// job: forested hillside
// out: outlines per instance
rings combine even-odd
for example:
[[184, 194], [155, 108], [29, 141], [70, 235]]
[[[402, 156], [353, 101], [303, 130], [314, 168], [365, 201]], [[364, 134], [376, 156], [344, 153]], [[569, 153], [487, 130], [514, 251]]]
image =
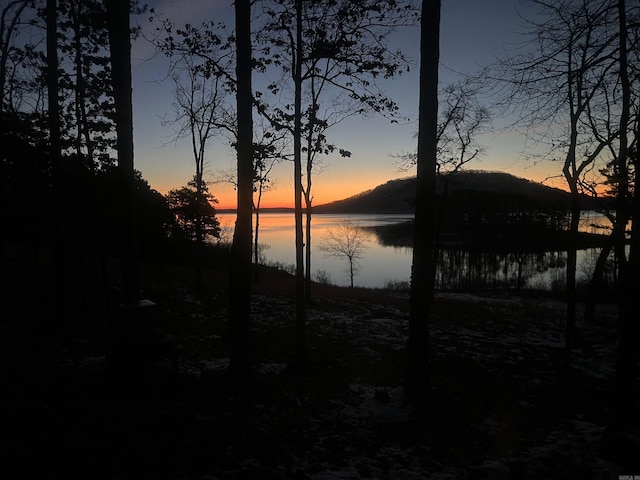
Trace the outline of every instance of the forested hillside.
[[[468, 171], [454, 174], [443, 175], [439, 177], [438, 191], [440, 196], [446, 191], [447, 205], [460, 207], [469, 206], [490, 210], [494, 208], [504, 209], [506, 205], [513, 209], [563, 210], [569, 208], [570, 197], [568, 192], [501, 172]], [[406, 179], [392, 180], [373, 189], [348, 198], [315, 207], [314, 213], [413, 213], [415, 178]], [[586, 195], [583, 199], [583, 208], [588, 209], [600, 208], [598, 201]]]

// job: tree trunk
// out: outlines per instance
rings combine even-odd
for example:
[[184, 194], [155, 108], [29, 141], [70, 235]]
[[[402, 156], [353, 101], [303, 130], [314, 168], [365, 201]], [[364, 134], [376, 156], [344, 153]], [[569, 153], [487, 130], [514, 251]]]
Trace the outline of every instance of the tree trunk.
[[578, 137], [578, 122], [583, 106], [581, 102], [582, 94], [581, 90], [582, 80], [582, 74], [573, 71], [571, 62], [574, 47], [572, 38], [568, 45], [568, 68], [567, 77], [570, 123], [569, 144], [563, 167], [563, 173], [571, 194], [571, 204], [569, 238], [569, 244], [567, 250], [567, 260], [565, 272], [566, 296], [565, 341], [564, 349], [563, 374], [567, 381], [570, 376], [572, 346], [576, 320], [576, 291], [577, 239], [580, 211], [576, 157], [576, 152]]
[[258, 283], [259, 277], [258, 273], [259, 269], [258, 267], [260, 259], [259, 256], [259, 237], [260, 215], [260, 208], [255, 206], [255, 224], [253, 241], [254, 243], [253, 249], [254, 255], [254, 282]]
[[349, 261], [349, 265], [350, 271], [349, 269], [350, 277], [350, 287], [353, 288], [354, 286], [354, 263], [353, 265], [354, 260], [350, 256]]
[[[638, 366], [640, 350], [640, 321], [638, 317], [640, 310], [640, 298], [637, 289], [640, 279], [640, 224], [637, 219], [640, 219], [640, 195], [635, 187], [632, 193], [630, 211], [631, 222], [629, 245], [629, 256], [626, 277], [626, 281], [623, 286], [625, 290], [624, 295], [622, 336], [625, 348], [621, 348], [621, 357], [626, 365], [627, 372], [624, 376], [628, 379], [629, 385], [627, 391], [629, 395], [630, 412], [634, 412], [636, 426], [640, 421], [640, 415], [637, 410], [638, 394]], [[634, 167], [634, 186], [640, 185], [640, 177], [638, 155], [638, 129], [635, 133], [635, 148], [632, 154]]]
[[123, 224], [121, 244], [122, 278], [122, 294], [124, 302], [139, 301], [139, 276], [136, 216], [134, 156], [131, 70], [130, 15], [130, 2], [126, 0], [107, 0], [106, 5], [112, 72], [112, 79], [116, 121], [118, 168], [122, 189], [122, 220]]
[[253, 248], [254, 258], [254, 264], [253, 275], [254, 283], [259, 283], [259, 268], [258, 268], [260, 259], [259, 256], [259, 237], [261, 202], [263, 191], [263, 184], [261, 180], [258, 187], [257, 198], [256, 203], [252, 203], [253, 209], [255, 212], [255, 221], [254, 236], [253, 240], [254, 244]]
[[296, 345], [294, 362], [296, 370], [304, 370], [306, 363], [306, 332], [304, 279], [304, 251], [302, 197], [301, 132], [301, 123], [302, 113], [301, 109], [302, 79], [302, 0], [295, 0], [296, 16], [296, 42], [295, 67], [293, 72], [295, 89], [294, 110], [294, 194], [295, 220], [295, 245], [296, 267], [295, 280], [296, 324]]
[[[13, 33], [19, 21], [22, 11], [27, 7], [27, 0], [19, 5], [13, 15], [9, 16], [10, 5], [6, 5], [0, 13], [4, 20], [11, 19], [5, 24], [0, 25], [1, 34], [0, 39], [1, 44], [0, 47], [0, 138], [4, 138], [5, 121], [4, 103], [7, 75], [7, 64], [9, 57], [9, 51], [11, 44], [11, 40], [14, 38]], [[4, 253], [5, 251], [5, 240], [4, 236], [0, 235], [0, 273], [4, 273], [5, 263]], [[7, 205], [7, 199], [3, 188], [0, 199], [3, 205]]]
[[577, 259], [577, 244], [580, 215], [581, 211], [579, 193], [576, 186], [574, 182], [571, 185], [571, 216], [569, 234], [569, 244], [567, 249], [566, 278], [566, 308], [565, 331], [564, 359], [563, 372], [565, 379], [569, 379], [571, 370], [573, 344], [576, 330], [576, 281]]
[[613, 247], [613, 237], [610, 235], [607, 239], [606, 243], [603, 247], [599, 255], [595, 265], [591, 280], [589, 284], [586, 299], [584, 313], [584, 321], [588, 324], [593, 324], [595, 315], [595, 308], [597, 295], [604, 287], [604, 272], [608, 258]]
[[[312, 202], [313, 198], [311, 193], [312, 185], [313, 155], [313, 137], [315, 113], [317, 106], [315, 102], [315, 94], [313, 94], [314, 98], [314, 103], [312, 109], [314, 117], [310, 119], [309, 132], [307, 138], [307, 151], [306, 174], [306, 187], [303, 191], [305, 201], [306, 213], [306, 227], [305, 231], [306, 237], [305, 254], [306, 252], [305, 265], [305, 301], [307, 305], [311, 304], [311, 242]], [[314, 88], [313, 85], [313, 76], [312, 79], [312, 92]]]
[[238, 130], [237, 143], [237, 216], [232, 245], [230, 275], [230, 334], [231, 340], [230, 369], [235, 381], [241, 381], [249, 375], [251, 368], [248, 342], [250, 318], [251, 284], [252, 210], [253, 182], [253, 139], [251, 75], [252, 71], [251, 64], [250, 0], [235, 0], [237, 63], [236, 69], [237, 81], [237, 89], [236, 93]]
[[64, 167], [61, 152], [61, 138], [58, 73], [57, 30], [57, 0], [47, 0], [46, 7], [46, 19], [47, 31], [46, 35], [47, 65], [46, 73], [48, 106], [49, 150], [50, 163], [53, 174], [54, 220], [54, 237], [53, 241], [54, 259], [54, 288], [53, 311], [53, 323], [50, 327], [59, 328], [64, 325], [66, 314], [66, 304], [65, 300], [67, 284], [66, 263], [66, 239], [65, 230], [66, 224], [64, 182], [65, 182]]
[[310, 184], [310, 180], [307, 180], [307, 190], [305, 193], [305, 203], [306, 211], [305, 220], [306, 218], [305, 231], [306, 240], [305, 249], [305, 287], [304, 291], [305, 295], [305, 301], [308, 306], [311, 302], [311, 230], [312, 214], [311, 210], [312, 206], [312, 200], [309, 194]]
[[[82, 45], [80, 29], [80, 5], [78, 5], [78, 10], [72, 12], [73, 21], [74, 45], [75, 50], [74, 55], [74, 67], [76, 71], [76, 80], [74, 89], [75, 101], [75, 111], [77, 132], [76, 133], [76, 154], [79, 160], [82, 155], [82, 144], [83, 128], [80, 126], [84, 124], [81, 105], [84, 106], [84, 82], [82, 64]], [[72, 6], [72, 11], [75, 6]]]
[[[631, 93], [628, 66], [626, 4], [625, 0], [618, 0], [618, 6], [620, 43], [619, 48], [620, 83], [622, 91], [618, 161], [618, 172], [620, 180], [617, 197], [616, 220], [614, 227], [616, 256], [619, 263], [619, 283], [620, 287], [619, 312], [620, 334], [617, 373], [617, 386], [614, 425], [620, 429], [628, 424], [632, 416], [637, 416], [635, 409], [637, 398], [637, 372], [639, 341], [639, 330], [637, 314], [637, 290], [637, 242], [637, 227], [632, 227], [631, 251], [627, 261], [625, 235], [627, 221], [630, 217], [629, 210], [629, 171], [627, 163], [629, 156], [627, 129], [629, 128]], [[637, 209], [636, 193], [631, 205]]]
[[434, 252], [436, 204], [437, 124], [438, 98], [439, 31], [440, 27], [440, 0], [422, 0], [420, 55], [420, 89], [415, 221], [410, 298], [409, 337], [408, 344], [408, 369], [405, 387], [409, 397], [416, 401], [422, 399], [428, 394], [429, 384], [428, 326], [435, 286], [435, 263]]
[[[7, 63], [9, 59], [9, 54], [11, 46], [11, 42], [14, 38], [14, 33], [16, 28], [19, 24], [22, 13], [29, 3], [28, 0], [24, 0], [19, 5], [5, 5], [0, 14], [7, 23], [3, 23], [0, 27], [2, 34], [0, 37], [1, 46], [0, 44], [0, 138], [2, 138], [2, 127], [3, 129], [2, 116], [4, 113], [4, 101], [7, 77]], [[10, 9], [15, 7], [17, 9], [10, 15]], [[49, 23], [46, 27], [49, 28]]]
[[203, 198], [203, 188], [202, 171], [199, 167], [196, 175], [196, 214], [195, 223], [196, 245], [195, 274], [195, 292], [201, 292], [204, 290], [203, 281], [203, 272], [204, 250], [204, 242], [202, 214], [200, 210], [200, 203], [208, 201]]

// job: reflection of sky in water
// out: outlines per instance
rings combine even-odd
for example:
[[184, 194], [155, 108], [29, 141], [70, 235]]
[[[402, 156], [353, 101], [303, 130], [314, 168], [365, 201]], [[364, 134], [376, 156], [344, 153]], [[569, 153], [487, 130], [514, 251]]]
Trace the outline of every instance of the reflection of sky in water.
[[[410, 220], [412, 215], [337, 215], [319, 214], [312, 216], [312, 263], [311, 270], [313, 275], [319, 270], [325, 270], [330, 276], [331, 282], [338, 285], [349, 285], [349, 278], [346, 272], [349, 263], [345, 260], [328, 257], [317, 248], [329, 229], [334, 227], [345, 219], [364, 227], [394, 223]], [[386, 281], [408, 281], [410, 273], [411, 251], [407, 249], [399, 249], [379, 245], [374, 234], [367, 232], [367, 247], [360, 262], [360, 269], [354, 279], [354, 286], [383, 287]], [[287, 264], [295, 264], [295, 248], [294, 215], [289, 213], [269, 213], [260, 215], [259, 244], [269, 245], [262, 255], [270, 262], [281, 262]], [[218, 214], [221, 224], [233, 228], [235, 214]]]
[[[366, 231], [367, 237], [367, 247], [359, 261], [361, 267], [354, 278], [354, 286], [375, 287], [384, 287], [386, 282], [409, 282], [412, 257], [410, 248], [400, 248], [380, 245], [372, 232]], [[346, 220], [364, 227], [397, 223], [410, 220], [413, 215], [371, 215], [355, 214], [349, 215], [317, 214], [312, 217], [312, 276], [320, 269], [328, 273], [333, 284], [345, 286], [349, 284], [347, 260], [329, 257], [319, 250], [318, 246], [329, 229]], [[294, 215], [290, 213], [269, 213], [260, 215], [259, 243], [267, 248], [262, 252], [268, 263], [276, 262], [293, 265], [295, 261], [295, 252]], [[528, 278], [524, 282], [530, 287], [542, 287], [544, 283], [548, 288], [553, 281], [562, 281], [565, 274], [564, 265], [550, 268], [546, 267], [541, 271], [537, 271], [529, 264]], [[595, 262], [594, 250], [578, 251], [578, 267], [577, 276], [579, 280], [590, 276]], [[608, 220], [601, 215], [590, 214], [583, 217], [581, 230], [602, 233], [601, 227], [608, 227]], [[217, 214], [222, 226], [229, 231], [228, 239], [231, 241], [235, 214]], [[544, 259], [549, 259], [553, 254], [547, 253]], [[593, 225], [600, 227], [595, 229]]]

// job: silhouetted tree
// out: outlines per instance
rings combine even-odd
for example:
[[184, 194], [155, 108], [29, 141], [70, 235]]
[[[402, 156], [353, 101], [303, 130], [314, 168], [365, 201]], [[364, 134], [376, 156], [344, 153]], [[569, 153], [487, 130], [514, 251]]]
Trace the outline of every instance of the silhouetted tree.
[[[187, 186], [170, 190], [166, 196], [168, 207], [174, 215], [176, 231], [172, 233], [172, 237], [185, 239], [195, 242], [202, 242], [209, 236], [216, 238], [220, 235], [220, 225], [213, 204], [218, 202], [208, 189], [207, 184], [201, 185], [199, 193], [195, 177]], [[199, 254], [198, 261], [203, 260]]]
[[[175, 138], [189, 134], [199, 140], [194, 143], [197, 175], [203, 176], [205, 147], [209, 136], [227, 136], [233, 146], [237, 146], [238, 125], [234, 109], [226, 100], [227, 96], [235, 92], [237, 81], [233, 70], [235, 59], [233, 52], [234, 35], [226, 33], [224, 25], [206, 21], [198, 27], [189, 24], [177, 29], [169, 20], [164, 20], [159, 30], [164, 33], [164, 38], [159, 34], [155, 42], [171, 60], [170, 71], [177, 87], [177, 111], [181, 113], [175, 118], [163, 123], [180, 125]], [[262, 196], [271, 183], [270, 173], [274, 165], [284, 158], [281, 145], [283, 134], [274, 130], [271, 126], [262, 122], [253, 126], [254, 138], [254, 199], [253, 203], [256, 220], [254, 230], [254, 246], [258, 243], [260, 207]], [[220, 180], [238, 187], [237, 171], [219, 173]], [[257, 259], [257, 248], [253, 248], [255, 253]]]
[[[254, 125], [254, 137], [253, 152], [254, 168], [253, 191], [253, 211], [255, 215], [255, 221], [253, 225], [253, 260], [255, 265], [259, 265], [260, 259], [259, 237], [260, 233], [260, 222], [263, 196], [275, 186], [275, 180], [272, 176], [273, 167], [286, 159], [285, 145], [286, 139], [282, 132], [273, 131], [268, 128], [264, 129], [264, 122]], [[216, 172], [217, 182], [225, 182], [237, 189], [238, 183], [236, 170], [223, 171]], [[259, 281], [259, 269], [255, 268], [253, 272], [255, 281]]]
[[417, 158], [416, 202], [415, 211], [413, 253], [410, 293], [409, 337], [408, 342], [408, 366], [405, 387], [410, 398], [417, 400], [426, 397], [429, 387], [429, 353], [428, 330], [435, 285], [435, 262], [434, 253], [436, 202], [437, 133], [438, 125], [438, 78], [440, 15], [440, 0], [423, 0], [421, 20], [419, 124]]
[[302, 43], [303, 37], [303, 0], [295, 0], [295, 42], [289, 45], [292, 49], [292, 77], [294, 86], [293, 138], [294, 150], [293, 154], [294, 168], [294, 206], [295, 228], [295, 247], [296, 269], [295, 273], [296, 285], [295, 289], [296, 307], [296, 336], [295, 365], [298, 370], [306, 369], [306, 320], [304, 286], [304, 269], [303, 250], [304, 246], [302, 216], [302, 196], [303, 192], [302, 177], [302, 89], [303, 80], [302, 71], [304, 48]]
[[113, 130], [114, 107], [110, 82], [111, 72], [108, 54], [109, 44], [107, 27], [104, 21], [105, 15], [105, 3], [97, 0], [58, 0], [59, 30], [59, 50], [69, 61], [59, 70], [63, 107], [61, 118], [66, 133], [63, 147], [67, 153], [75, 156], [76, 161], [84, 163], [86, 167], [92, 170], [103, 167], [112, 162], [111, 152], [115, 145]]
[[[310, 80], [310, 93], [311, 103], [305, 116], [307, 120], [303, 134], [306, 145], [303, 150], [306, 155], [305, 169], [306, 173], [303, 188], [303, 193], [305, 205], [305, 299], [307, 303], [311, 303], [311, 267], [312, 237], [311, 232], [313, 199], [312, 184], [312, 177], [318, 167], [318, 157], [331, 154], [336, 150], [336, 146], [327, 142], [326, 131], [348, 117], [359, 112], [358, 108], [349, 102], [339, 107], [334, 103], [328, 110], [324, 119], [318, 116], [320, 96], [322, 92], [323, 79], [312, 76]], [[341, 147], [338, 151], [342, 157], [350, 157], [351, 153]]]
[[254, 170], [253, 155], [252, 85], [251, 81], [252, 61], [251, 26], [251, 0], [235, 0], [236, 46], [236, 72], [237, 88], [236, 92], [237, 114], [237, 215], [231, 254], [230, 281], [230, 302], [229, 306], [231, 343], [230, 370], [237, 380], [243, 378], [250, 372], [250, 362], [248, 346], [251, 294], [252, 203]]
[[[220, 129], [233, 129], [228, 120], [229, 113], [226, 101], [228, 93], [225, 80], [220, 76], [209, 72], [206, 64], [196, 62], [194, 56], [182, 56], [179, 62], [180, 71], [174, 73], [175, 96], [174, 105], [176, 116], [170, 123], [179, 125], [175, 140], [188, 136], [190, 140], [195, 164], [195, 175], [190, 185], [195, 188], [196, 204], [203, 205], [208, 204], [207, 187], [204, 177], [206, 162], [206, 150], [213, 137], [220, 134]], [[202, 291], [202, 265], [206, 223], [206, 219], [200, 217], [203, 209], [196, 209], [194, 218], [196, 250], [196, 280], [195, 287], [197, 291]]]
[[565, 1], [553, 3], [533, 0], [540, 8], [540, 19], [531, 22], [531, 49], [506, 61], [506, 68], [510, 70], [503, 78], [511, 82], [510, 101], [517, 104], [532, 132], [535, 142], [547, 146], [549, 155], [563, 156], [562, 172], [572, 197], [566, 270], [565, 374], [569, 375], [572, 347], [576, 326], [576, 276], [578, 237], [582, 194], [589, 190], [584, 186], [596, 163], [617, 138], [619, 132], [617, 128], [604, 127], [603, 122], [612, 112], [605, 112], [613, 97], [611, 88], [615, 73], [614, 41], [610, 29], [614, 12], [613, 3], [590, 0], [579, 2]]
[[[397, 112], [397, 105], [379, 90], [376, 83], [376, 78], [389, 78], [400, 73], [408, 64], [401, 53], [388, 51], [385, 37], [400, 25], [411, 24], [415, 17], [411, 2], [389, 0], [384, 2], [369, 0], [324, 2], [304, 2], [300, 0], [278, 0], [265, 5], [265, 11], [271, 19], [263, 27], [259, 36], [262, 47], [261, 68], [266, 71], [275, 67], [282, 71], [283, 78], [268, 85], [271, 95], [280, 95], [288, 83], [293, 94], [293, 101], [285, 104], [275, 103], [271, 105], [258, 95], [258, 110], [278, 129], [285, 129], [291, 134], [293, 142], [296, 267], [296, 313], [297, 363], [303, 364], [305, 355], [305, 282], [302, 195], [310, 208], [312, 199], [310, 178], [315, 154], [325, 152], [329, 145], [326, 141], [325, 130], [333, 121], [327, 116], [320, 118], [321, 95], [340, 96], [353, 102], [353, 111], [357, 113], [374, 112], [394, 116]], [[303, 188], [303, 150], [307, 147], [307, 188]], [[309, 99], [307, 109], [303, 105], [304, 95]], [[307, 250], [311, 247], [307, 237]], [[340, 104], [328, 102], [336, 107]]]
[[[439, 198], [439, 207], [436, 213], [436, 251], [439, 247], [439, 238], [443, 228], [444, 214], [447, 205], [450, 179], [472, 161], [484, 152], [484, 147], [478, 143], [477, 136], [483, 132], [490, 120], [490, 114], [488, 108], [479, 101], [480, 88], [476, 80], [470, 77], [465, 80], [447, 85], [439, 94], [439, 117], [436, 136], [437, 140], [437, 159], [436, 172], [440, 180], [441, 186]], [[399, 170], [403, 171], [415, 168], [417, 157], [416, 152], [396, 155], [399, 160]], [[433, 254], [438, 258], [438, 252]]]
[[[446, 85], [439, 93], [439, 116], [437, 133], [438, 155], [437, 173], [443, 176], [446, 184], [447, 180], [445, 174], [458, 172], [484, 152], [484, 148], [478, 141], [478, 135], [483, 133], [491, 119], [490, 112], [487, 106], [480, 101], [481, 87], [477, 78], [469, 77], [463, 80]], [[416, 152], [394, 155], [398, 160], [398, 169], [403, 172], [414, 168], [416, 164]]]
[[109, 38], [113, 93], [115, 103], [118, 163], [123, 200], [121, 253], [122, 257], [122, 294], [124, 302], [137, 301], [140, 295], [135, 199], [135, 184], [132, 100], [131, 65], [130, 12], [130, 0], [105, 0]]
[[[85, 185], [79, 185], [75, 191], [78, 197], [85, 198], [91, 194], [87, 190], [95, 189], [96, 204], [90, 204], [88, 214], [98, 215], [100, 219], [100, 228], [96, 230], [97, 240], [91, 247], [102, 255], [111, 255], [116, 256], [120, 254], [122, 219], [122, 213], [125, 208], [125, 199], [121, 194], [122, 185], [120, 172], [117, 165], [113, 165], [96, 172], [94, 181]], [[136, 208], [136, 224], [141, 256], [151, 257], [164, 254], [168, 241], [177, 228], [175, 214], [170, 210], [165, 196], [153, 189], [143, 177], [140, 171], [134, 170], [134, 177]]]
[[[110, 81], [111, 74], [108, 53], [109, 46], [104, 2], [96, 0], [56, 0], [56, 50], [60, 59], [57, 70], [59, 115], [61, 130], [61, 153], [74, 161], [83, 163], [86, 168], [93, 169], [112, 162], [111, 153], [115, 144], [113, 103]], [[4, 83], [3, 94], [4, 105], [15, 110], [38, 109], [41, 85], [45, 84], [45, 78], [38, 70], [44, 70], [43, 61], [45, 57], [39, 37], [39, 29], [47, 25], [47, 8], [38, 8], [37, 1], [11, 2], [12, 4], [23, 3], [28, 6], [23, 13], [24, 18], [19, 24], [20, 41], [7, 51], [9, 61], [4, 64], [4, 80], [0, 70], [0, 81]], [[133, 0], [131, 8], [137, 13], [144, 11]]]
[[[255, 215], [254, 235], [253, 242], [254, 264], [257, 266], [259, 262], [259, 249], [260, 217], [263, 195], [273, 187], [274, 185], [271, 173], [275, 166], [285, 160], [285, 154], [286, 138], [282, 132], [273, 132], [261, 124], [262, 128], [262, 137], [261, 141], [254, 141], [254, 185], [253, 208]], [[258, 282], [259, 268], [254, 268], [254, 279]]]
[[8, 107], [10, 92], [7, 81], [12, 72], [10, 66], [17, 60], [16, 56], [21, 56], [15, 42], [22, 21], [23, 13], [28, 6], [32, 6], [32, 0], [15, 0], [7, 2], [0, 12], [0, 139], [2, 135], [4, 123], [4, 113]]
[[47, 66], [46, 73], [49, 139], [49, 157], [53, 175], [55, 213], [54, 228], [54, 275], [55, 281], [54, 290], [54, 313], [55, 321], [59, 328], [65, 320], [65, 298], [67, 285], [65, 227], [66, 221], [64, 197], [64, 172], [63, 159], [61, 151], [61, 135], [58, 72], [57, 17], [57, 0], [47, 0], [46, 7], [46, 42]]
[[348, 260], [348, 266], [347, 273], [350, 279], [350, 286], [354, 288], [354, 277], [360, 267], [358, 260], [361, 259], [366, 248], [366, 236], [364, 232], [357, 223], [353, 223], [348, 221], [343, 221], [334, 228], [328, 230], [319, 247], [327, 256], [344, 259]]
[[[175, 222], [175, 217], [170, 209], [165, 196], [151, 187], [143, 177], [140, 171], [135, 171], [137, 225], [138, 229], [138, 240], [140, 247], [140, 253], [142, 257], [146, 256], [158, 258], [163, 252]], [[212, 222], [212, 233], [219, 235], [220, 229], [216, 229]], [[99, 182], [103, 175], [98, 175]]]
[[[638, 387], [638, 359], [640, 347], [640, 323], [638, 317], [640, 307], [637, 292], [640, 264], [640, 233], [638, 223], [640, 212], [640, 203], [638, 188], [638, 121], [637, 104], [634, 105], [636, 118], [632, 119], [632, 88], [637, 91], [639, 79], [632, 72], [632, 62], [637, 59], [637, 44], [631, 43], [636, 50], [630, 54], [630, 31], [627, 14], [627, 5], [625, 0], [617, 0], [616, 7], [618, 18], [618, 63], [620, 83], [621, 103], [619, 119], [620, 140], [614, 167], [617, 175], [616, 220], [613, 233], [615, 254], [619, 267], [620, 292], [619, 307], [620, 337], [617, 370], [617, 382], [616, 399], [614, 407], [614, 426], [619, 429], [638, 419], [637, 413]], [[629, 219], [631, 223], [628, 257], [626, 251], [626, 229]], [[638, 17], [632, 16], [636, 30]], [[630, 174], [635, 175], [630, 180]]]

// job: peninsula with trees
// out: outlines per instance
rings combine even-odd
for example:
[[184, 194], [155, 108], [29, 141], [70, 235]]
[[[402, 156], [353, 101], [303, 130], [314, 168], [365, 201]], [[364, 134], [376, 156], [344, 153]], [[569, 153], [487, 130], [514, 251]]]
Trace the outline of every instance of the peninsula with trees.
[[[507, 203], [514, 211], [518, 209], [525, 210], [536, 208], [546, 212], [569, 210], [571, 199], [569, 192], [515, 176], [510, 173], [468, 170], [455, 173], [444, 174], [438, 177], [437, 193], [441, 198], [446, 184], [448, 184], [447, 198], [442, 200], [443, 204], [450, 206], [484, 209], [488, 212], [497, 209], [503, 209]], [[415, 177], [401, 179], [391, 180], [384, 184], [350, 197], [314, 207], [314, 213], [326, 213], [407, 214], [415, 212]], [[585, 210], [595, 210], [611, 207], [611, 198], [606, 197], [598, 199], [588, 195], [583, 195], [583, 206]]]

